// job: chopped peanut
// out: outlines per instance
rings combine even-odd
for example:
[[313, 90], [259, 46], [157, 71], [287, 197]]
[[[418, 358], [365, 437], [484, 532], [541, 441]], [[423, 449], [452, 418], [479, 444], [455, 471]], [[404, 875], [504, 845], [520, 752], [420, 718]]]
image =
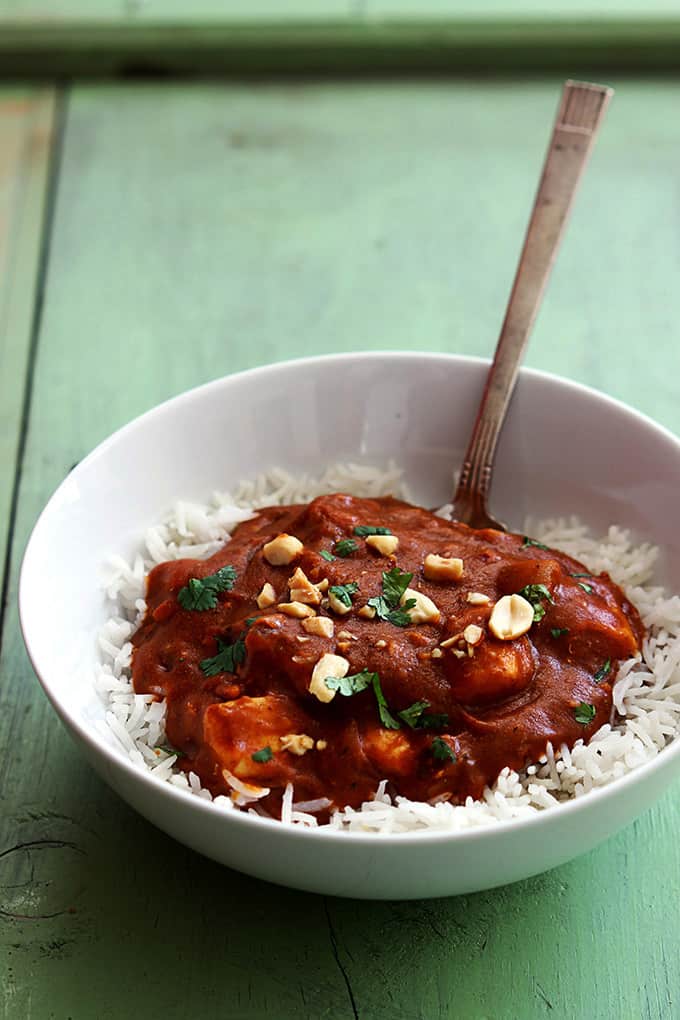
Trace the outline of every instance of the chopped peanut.
[[441, 556], [437, 554], [429, 554], [425, 557], [424, 564], [424, 575], [428, 580], [435, 581], [451, 581], [458, 580], [463, 576], [464, 568], [463, 560], [459, 558]]
[[315, 585], [320, 593], [324, 593], [328, 590], [329, 582], [328, 578], [324, 578]]
[[333, 591], [330, 591], [328, 599], [330, 608], [338, 615], [347, 615], [351, 610], [351, 606], [346, 605], [337, 597]]
[[344, 640], [348, 640], [357, 641], [358, 639], [357, 635], [351, 633], [345, 630], [338, 632], [338, 638]]
[[477, 645], [483, 639], [483, 632], [482, 628], [474, 624], [470, 624], [463, 630], [463, 637], [467, 644], [473, 646]]
[[476, 605], [488, 605], [490, 601], [489, 596], [479, 592], [469, 592], [466, 597], [467, 604]]
[[269, 607], [276, 602], [276, 594], [272, 585], [267, 581], [263, 586], [259, 594], [256, 599], [256, 602], [259, 609], [264, 609]]
[[264, 558], [272, 565], [277, 566], [289, 564], [300, 555], [304, 547], [302, 542], [298, 539], [283, 532], [269, 542], [264, 545], [263, 550]]
[[443, 653], [440, 648], [436, 648], [432, 650], [431, 654], [431, 658], [439, 658], [443, 657]]
[[438, 621], [440, 617], [440, 611], [432, 600], [424, 594], [414, 589], [407, 588], [404, 592], [400, 600], [400, 605], [404, 606], [407, 600], [415, 599], [415, 605], [406, 611], [414, 624], [423, 623], [434, 623]]
[[526, 633], [532, 625], [534, 616], [534, 609], [530, 602], [519, 594], [504, 595], [496, 604], [493, 609], [489, 621], [489, 628], [496, 637], [502, 640], [512, 640]]
[[399, 545], [399, 537], [392, 535], [369, 535], [366, 539], [366, 544], [377, 551], [381, 556], [390, 556], [396, 551]]
[[316, 741], [316, 749], [318, 750], [322, 750], [326, 749], [328, 745], [326, 740], [320, 739]]
[[314, 747], [314, 739], [306, 734], [288, 734], [280, 738], [280, 745], [282, 750], [287, 751], [297, 756], [303, 756], [306, 752]]
[[314, 667], [309, 687], [309, 691], [321, 702], [328, 703], [334, 698], [336, 691], [329, 689], [323, 681], [329, 677], [340, 678], [347, 674], [350, 665], [347, 659], [330, 653], [324, 653]]
[[376, 611], [374, 607], [367, 605], [365, 605], [358, 610], [358, 616], [367, 619], [375, 619]]
[[387, 642], [383, 639], [379, 639], [375, 644], [375, 647], [381, 649], [385, 648], [387, 646]]
[[334, 622], [328, 617], [311, 617], [302, 621], [302, 628], [309, 634], [313, 634], [329, 638], [333, 637], [334, 631]]
[[300, 567], [297, 567], [294, 573], [289, 580], [290, 595], [291, 601], [295, 601], [313, 605], [319, 605], [321, 601], [321, 593], [317, 587], [310, 581]]
[[279, 611], [287, 615], [301, 619], [315, 615], [315, 610], [310, 606], [298, 601], [286, 603], [279, 603], [277, 607]]
[[460, 642], [462, 638], [462, 633], [458, 633], [451, 636], [440, 643], [440, 647], [447, 649]]

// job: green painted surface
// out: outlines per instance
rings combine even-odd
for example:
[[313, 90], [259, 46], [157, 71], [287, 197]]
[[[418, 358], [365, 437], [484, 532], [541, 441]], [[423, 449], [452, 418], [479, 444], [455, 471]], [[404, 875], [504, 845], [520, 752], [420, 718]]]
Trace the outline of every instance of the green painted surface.
[[[680, 892], [679, 808], [676, 788], [636, 823], [598, 850], [547, 875], [493, 892], [433, 902], [372, 904], [330, 900], [270, 887], [220, 868], [174, 843], [133, 814], [87, 769], [42, 696], [23, 651], [14, 607], [19, 557], [35, 516], [70, 466], [115, 427], [167, 396], [226, 372], [285, 357], [373, 347], [490, 353], [494, 345], [557, 99], [556, 82], [527, 83], [403, 83], [277, 86], [77, 87], [70, 93], [24, 462], [0, 671], [0, 1017], [7, 1018], [263, 1018], [562, 1020], [664, 1020], [680, 1015], [677, 899]], [[680, 431], [677, 391], [678, 243], [677, 184], [680, 140], [671, 129], [680, 98], [680, 84], [622, 81], [592, 161], [530, 349], [527, 362], [602, 388]]]
[[0, 564], [5, 562], [7, 532], [5, 522], [9, 519], [20, 443], [21, 421], [33, 323], [48, 167], [55, 108], [52, 89], [4, 89], [0, 91]]
[[539, 0], [436, 0], [283, 0], [123, 0], [0, 0], [0, 72], [3, 76], [88, 74], [98, 76], [149, 73], [286, 74], [402, 70], [501, 72], [562, 69], [571, 74], [592, 75], [594, 69], [677, 70], [680, 63], [680, 14], [676, 0], [561, 0], [547, 4]]

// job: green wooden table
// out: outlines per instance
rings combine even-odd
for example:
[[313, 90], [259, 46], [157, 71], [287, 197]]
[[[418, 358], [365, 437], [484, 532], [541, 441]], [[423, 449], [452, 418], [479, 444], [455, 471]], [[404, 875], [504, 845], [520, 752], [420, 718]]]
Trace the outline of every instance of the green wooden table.
[[[680, 1017], [680, 857], [678, 788], [674, 788], [637, 823], [583, 859], [516, 886], [450, 900], [377, 904], [336, 900], [275, 888], [219, 867], [171, 841], [127, 809], [89, 770], [58, 723], [32, 674], [19, 634], [15, 594], [21, 554], [36, 515], [68, 469], [109, 432], [166, 397], [217, 376], [265, 362], [318, 352], [392, 348], [491, 353], [500, 322], [560, 86], [556, 80], [500, 82], [78, 85], [64, 90], [4, 87], [0, 92], [0, 550], [5, 554], [0, 702], [0, 1017], [15, 1020], [151, 1017], [414, 1020], [435, 1018], [607, 1020]], [[528, 363], [595, 385], [679, 431], [677, 325], [680, 314], [679, 83], [622, 79], [597, 148], [529, 352]]]

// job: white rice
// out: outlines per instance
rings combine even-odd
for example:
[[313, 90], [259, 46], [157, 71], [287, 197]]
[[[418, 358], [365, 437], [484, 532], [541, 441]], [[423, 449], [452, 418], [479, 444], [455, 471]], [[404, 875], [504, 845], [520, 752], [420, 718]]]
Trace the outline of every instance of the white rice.
[[[389, 795], [382, 781], [370, 803], [334, 812], [328, 825], [341, 831], [391, 833], [419, 830], [455, 831], [528, 816], [607, 784], [656, 756], [680, 731], [680, 596], [667, 596], [662, 588], [650, 584], [658, 550], [649, 544], [633, 545], [629, 532], [614, 525], [597, 540], [576, 519], [543, 522], [527, 522], [527, 533], [583, 562], [592, 573], [608, 572], [639, 610], [648, 633], [639, 656], [621, 664], [614, 687], [612, 718], [586, 744], [580, 739], [572, 748], [547, 746], [543, 757], [520, 774], [506, 767], [480, 800], [454, 806], [444, 800], [427, 804]], [[337, 464], [320, 478], [294, 477], [278, 469], [241, 484], [234, 493], [215, 493], [209, 505], [179, 502], [165, 520], [146, 532], [143, 549], [130, 564], [117, 555], [108, 560], [105, 588], [114, 613], [99, 633], [100, 665], [94, 683], [105, 706], [105, 720], [99, 724], [133, 763], [192, 795], [213, 801], [218, 808], [267, 815], [258, 801], [270, 791], [232, 779], [232, 796], [211, 796], [194, 773], [176, 769], [177, 756], [163, 749], [165, 704], [148, 695], [135, 694], [130, 675], [132, 646], [129, 640], [145, 613], [144, 590], [146, 573], [157, 563], [186, 556], [207, 558], [220, 548], [236, 525], [265, 505], [306, 502], [320, 494], [342, 491], [365, 497], [390, 493], [407, 497], [398, 469], [392, 464], [385, 470], [351, 464]], [[296, 803], [290, 783], [283, 796], [282, 823], [317, 827], [316, 813], [330, 806], [327, 799]]]

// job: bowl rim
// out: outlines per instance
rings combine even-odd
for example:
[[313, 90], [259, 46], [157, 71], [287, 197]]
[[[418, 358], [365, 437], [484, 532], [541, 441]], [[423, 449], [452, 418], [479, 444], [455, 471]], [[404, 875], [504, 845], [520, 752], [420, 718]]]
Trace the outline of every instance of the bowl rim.
[[[676, 738], [657, 755], [623, 776], [567, 801], [525, 817], [494, 821], [489, 824], [458, 830], [423, 829], [398, 833], [360, 832], [334, 829], [330, 826], [312, 827], [282, 824], [280, 820], [236, 810], [227, 810], [156, 777], [149, 771], [138, 766], [114, 747], [98, 739], [96, 730], [65, 710], [52, 683], [42, 674], [31, 646], [31, 612], [26, 597], [26, 581], [35, 537], [45, 525], [65, 486], [108, 452], [109, 448], [151, 419], [214, 390], [274, 374], [321, 366], [332, 367], [359, 361], [443, 362], [449, 365], [466, 364], [484, 367], [490, 365], [490, 358], [455, 353], [367, 350], [310, 356], [265, 364], [217, 378], [170, 397], [127, 422], [95, 446], [66, 476], [54, 491], [35, 521], [24, 550], [19, 574], [18, 601], [20, 627], [28, 656], [39, 683], [60, 719], [88, 748], [93, 755], [103, 758], [113, 770], [121, 770], [133, 782], [138, 781], [150, 796], [165, 797], [168, 803], [180, 805], [221, 826], [223, 820], [247, 831], [286, 835], [289, 839], [339, 840], [345, 845], [411, 847], [452, 843], [470, 845], [490, 838], [535, 830], [537, 834], [544, 826], [553, 824], [551, 820], [574, 818], [597, 808], [603, 800], [614, 797], [643, 782], [654, 773], [663, 769], [680, 754], [680, 739]], [[607, 406], [674, 445], [680, 456], [680, 439], [666, 427], [622, 401], [587, 385], [541, 369], [521, 366], [520, 376], [566, 389]]]

